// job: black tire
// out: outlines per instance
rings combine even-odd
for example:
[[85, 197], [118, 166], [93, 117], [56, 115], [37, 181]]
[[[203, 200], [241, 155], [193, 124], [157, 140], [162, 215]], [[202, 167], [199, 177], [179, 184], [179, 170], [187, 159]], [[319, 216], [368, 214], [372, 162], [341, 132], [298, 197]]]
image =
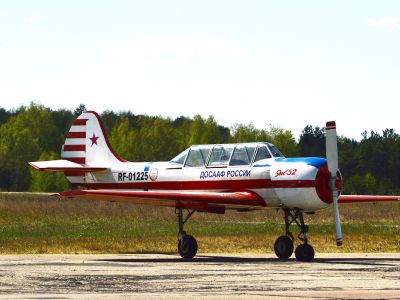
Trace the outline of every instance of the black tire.
[[189, 235], [184, 235], [180, 241], [178, 243], [178, 251], [182, 258], [189, 259], [193, 258], [196, 254], [198, 249], [197, 241], [196, 240], [193, 236]]
[[288, 259], [293, 253], [294, 248], [293, 243], [293, 241], [287, 236], [280, 236], [275, 242], [274, 246], [274, 250], [277, 257], [281, 259]]
[[296, 258], [298, 261], [309, 262], [313, 260], [314, 258], [315, 253], [313, 248], [311, 245], [307, 244], [302, 244], [296, 247], [295, 254]]

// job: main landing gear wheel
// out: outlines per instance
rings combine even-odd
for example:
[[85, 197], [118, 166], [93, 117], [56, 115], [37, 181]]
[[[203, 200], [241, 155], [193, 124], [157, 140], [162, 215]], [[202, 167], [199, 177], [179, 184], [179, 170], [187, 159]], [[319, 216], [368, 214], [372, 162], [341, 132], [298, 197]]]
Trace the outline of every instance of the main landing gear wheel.
[[178, 242], [178, 251], [182, 258], [189, 259], [193, 258], [196, 255], [198, 247], [196, 239], [193, 236], [189, 235], [183, 235], [181, 239]]
[[196, 254], [198, 249], [198, 245], [196, 240], [193, 236], [189, 235], [188, 236], [184, 230], [184, 224], [188, 221], [195, 211], [193, 210], [188, 212], [188, 213], [185, 219], [183, 217], [183, 212], [182, 208], [177, 208], [176, 211], [178, 218], [179, 231], [178, 236], [178, 251], [181, 257], [185, 259], [189, 259], [193, 258]]
[[297, 260], [305, 262], [309, 262], [313, 260], [314, 258], [315, 253], [313, 248], [311, 245], [307, 244], [302, 244], [298, 246], [297, 246], [295, 251], [295, 255]]
[[292, 239], [288, 236], [284, 235], [286, 236], [281, 236], [275, 241], [274, 248], [275, 253], [278, 258], [283, 259], [288, 259], [293, 253], [294, 248]]

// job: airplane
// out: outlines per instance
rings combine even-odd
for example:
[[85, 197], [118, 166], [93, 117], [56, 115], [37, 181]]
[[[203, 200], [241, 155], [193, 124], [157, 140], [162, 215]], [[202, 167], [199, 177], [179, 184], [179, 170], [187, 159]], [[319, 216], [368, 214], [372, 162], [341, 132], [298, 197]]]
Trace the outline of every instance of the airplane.
[[[196, 239], [184, 230], [184, 226], [195, 212], [204, 212], [222, 214], [227, 210], [247, 211], [272, 208], [284, 211], [285, 233], [276, 239], [274, 246], [274, 252], [279, 259], [289, 259], [295, 251], [296, 260], [307, 262], [314, 260], [315, 251], [309, 242], [307, 226], [304, 221], [303, 213], [312, 213], [333, 206], [336, 242], [339, 247], [343, 243], [338, 203], [351, 203], [389, 201], [400, 201], [400, 196], [375, 196], [341, 195], [342, 177], [338, 167], [338, 155], [336, 125], [333, 121], [326, 123], [326, 158], [311, 157], [299, 158], [287, 158], [271, 143], [263, 142], [205, 145], [194, 145], [185, 150], [169, 161], [161, 162], [129, 162], [120, 157], [113, 149], [108, 139], [100, 117], [95, 111], [86, 111], [74, 120], [62, 147], [60, 160], [29, 162], [32, 167], [40, 171], [53, 171], [64, 172], [69, 182], [84, 188], [54, 194], [59, 197], [109, 201], [170, 207], [174, 208], [178, 218], [178, 252], [183, 259], [191, 259], [197, 254], [198, 246]], [[301, 229], [298, 237], [301, 242], [294, 251], [295, 238], [290, 228], [293, 224]]]

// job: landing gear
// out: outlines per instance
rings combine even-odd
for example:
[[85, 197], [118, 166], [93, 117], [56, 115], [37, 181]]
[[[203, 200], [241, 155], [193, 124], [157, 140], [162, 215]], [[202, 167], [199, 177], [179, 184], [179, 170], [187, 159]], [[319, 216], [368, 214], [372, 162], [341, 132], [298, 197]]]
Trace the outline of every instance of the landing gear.
[[292, 239], [288, 236], [281, 236], [275, 241], [274, 248], [275, 253], [279, 259], [287, 259], [292, 255], [294, 248]]
[[196, 255], [198, 247], [196, 239], [193, 236], [189, 235], [185, 235], [179, 240], [178, 241], [178, 251], [182, 258], [190, 259], [192, 258]]
[[184, 224], [188, 221], [195, 211], [194, 210], [189, 212], [184, 221], [183, 217], [183, 213], [182, 208], [177, 208], [178, 222], [179, 226], [178, 241], [178, 251], [182, 258], [189, 259], [193, 258], [196, 255], [198, 247], [196, 239], [192, 236], [191, 235], [187, 235], [185, 231], [184, 230]]
[[300, 245], [296, 247], [295, 254], [297, 260], [305, 262], [308, 262], [313, 260], [314, 256], [315, 253], [313, 248], [311, 245], [304, 243], [305, 244], [300, 244]]
[[293, 211], [287, 208], [284, 208], [285, 220], [285, 235], [278, 238], [274, 245], [275, 254], [281, 259], [287, 259], [292, 255], [294, 247], [293, 245], [294, 237], [290, 229], [290, 224], [295, 223], [300, 229], [300, 233], [298, 237], [303, 243], [296, 247], [295, 254], [297, 260], [307, 262], [312, 261], [314, 257], [315, 252], [312, 246], [308, 244], [308, 226], [304, 224], [303, 212], [297, 209]]

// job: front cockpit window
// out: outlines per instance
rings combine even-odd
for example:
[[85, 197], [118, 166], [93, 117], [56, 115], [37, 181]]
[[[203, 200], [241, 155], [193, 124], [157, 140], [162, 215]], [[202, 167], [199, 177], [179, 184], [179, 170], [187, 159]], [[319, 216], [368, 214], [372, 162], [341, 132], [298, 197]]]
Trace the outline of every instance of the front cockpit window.
[[183, 165], [185, 161], [187, 155], [189, 151], [189, 149], [186, 149], [186, 150], [182, 152], [175, 157], [169, 162], [173, 163]]
[[262, 145], [264, 146], [260, 146], [257, 150], [256, 156], [254, 160], [254, 162], [256, 162], [260, 160], [267, 159], [272, 157], [267, 147], [268, 146]]
[[274, 158], [275, 157], [284, 157], [284, 155], [272, 144], [268, 144], [270, 150]]
[[247, 147], [243, 145], [237, 145], [233, 153], [229, 164], [230, 166], [249, 165], [251, 161], [255, 148], [256, 147]]

